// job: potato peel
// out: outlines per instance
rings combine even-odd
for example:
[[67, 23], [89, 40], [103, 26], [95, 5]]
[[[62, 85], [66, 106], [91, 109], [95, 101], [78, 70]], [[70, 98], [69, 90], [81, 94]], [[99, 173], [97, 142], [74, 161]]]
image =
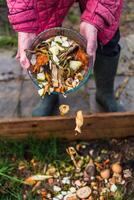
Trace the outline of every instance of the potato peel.
[[84, 122], [83, 113], [80, 109], [77, 113], [76, 118], [76, 125], [75, 132], [76, 130], [76, 135], [79, 133], [81, 133], [81, 127], [82, 127]]

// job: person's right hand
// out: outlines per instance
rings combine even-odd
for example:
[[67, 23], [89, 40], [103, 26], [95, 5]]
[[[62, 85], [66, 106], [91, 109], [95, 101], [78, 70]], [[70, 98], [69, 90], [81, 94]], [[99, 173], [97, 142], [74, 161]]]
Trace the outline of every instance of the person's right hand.
[[27, 60], [25, 49], [28, 49], [30, 45], [32, 42], [32, 41], [36, 36], [36, 34], [34, 33], [29, 33], [19, 32], [18, 35], [18, 49], [16, 57], [16, 59], [20, 61], [21, 66], [25, 69], [29, 68], [30, 64], [28, 58]]

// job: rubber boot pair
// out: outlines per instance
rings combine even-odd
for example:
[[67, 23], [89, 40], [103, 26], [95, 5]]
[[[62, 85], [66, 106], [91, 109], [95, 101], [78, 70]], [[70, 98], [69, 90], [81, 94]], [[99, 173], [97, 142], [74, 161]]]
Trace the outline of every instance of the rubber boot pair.
[[125, 111], [123, 107], [117, 103], [115, 98], [114, 91], [114, 82], [117, 70], [119, 58], [120, 52], [119, 50], [118, 54], [115, 55], [111, 57], [97, 53], [94, 68], [94, 74], [96, 85], [96, 101], [103, 107], [106, 112], [121, 112]]

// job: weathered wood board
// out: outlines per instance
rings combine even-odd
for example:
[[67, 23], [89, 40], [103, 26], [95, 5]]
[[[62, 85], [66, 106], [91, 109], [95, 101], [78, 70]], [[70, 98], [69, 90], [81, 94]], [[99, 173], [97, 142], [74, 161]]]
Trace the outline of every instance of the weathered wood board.
[[26, 138], [26, 137], [31, 135], [39, 138], [43, 138], [45, 139], [49, 137], [55, 137], [63, 139], [71, 140], [75, 140], [79, 139], [86, 140], [102, 138], [120, 138], [130, 136], [134, 136], [134, 112], [127, 112], [123, 113], [98, 113], [84, 116], [84, 124], [82, 128], [82, 133], [76, 136], [74, 131], [75, 127], [75, 118], [73, 117], [62, 117], [58, 116], [54, 117], [27, 118], [5, 119], [0, 119], [0, 136], [1, 138], [18, 139]]

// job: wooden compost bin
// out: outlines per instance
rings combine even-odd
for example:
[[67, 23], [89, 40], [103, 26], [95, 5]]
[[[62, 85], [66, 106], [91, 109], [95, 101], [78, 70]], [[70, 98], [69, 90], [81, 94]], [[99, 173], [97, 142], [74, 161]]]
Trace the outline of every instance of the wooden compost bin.
[[95, 114], [87, 115], [84, 116], [84, 124], [82, 128], [82, 133], [76, 136], [74, 131], [75, 127], [75, 118], [73, 117], [62, 117], [58, 116], [52, 117], [25, 118], [2, 119], [0, 119], [0, 135], [1, 139], [3, 137], [9, 139], [20, 139], [25, 138], [30, 135], [45, 139], [49, 137], [55, 137], [63, 139], [74, 140], [80, 139], [82, 140], [86, 140], [102, 138], [120, 138], [130, 136], [134, 136], [134, 112], [125, 112], [123, 113], [99, 113]]

